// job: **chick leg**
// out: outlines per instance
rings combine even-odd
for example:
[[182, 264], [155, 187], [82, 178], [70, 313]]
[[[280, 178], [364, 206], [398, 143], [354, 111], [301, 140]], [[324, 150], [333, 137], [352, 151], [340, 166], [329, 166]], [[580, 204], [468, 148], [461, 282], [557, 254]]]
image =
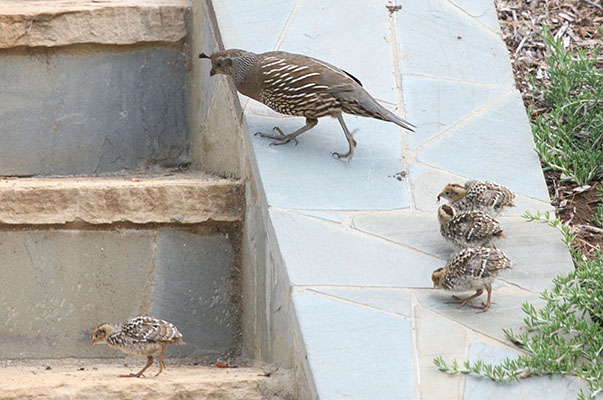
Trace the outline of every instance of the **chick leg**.
[[454, 300], [446, 301], [445, 304], [456, 304], [460, 303], [458, 309], [462, 308], [462, 307], [473, 299], [479, 296], [483, 293], [483, 289], [478, 289], [474, 295], [464, 298], [460, 298], [456, 296], [453, 296]]
[[152, 365], [153, 361], [153, 357], [151, 356], [147, 356], [147, 364], [137, 373], [133, 373], [126, 375], [119, 375], [119, 377], [130, 378], [134, 377], [139, 378], [142, 376], [143, 376], [144, 371], [150, 367]]
[[166, 367], [166, 365], [164, 359], [166, 350], [169, 345], [169, 343], [162, 343], [161, 346], [161, 352], [159, 358], [159, 363], [160, 369], [158, 373], [154, 376], [158, 376]]
[[297, 146], [298, 142], [296, 137], [307, 131], [311, 129], [318, 124], [318, 120], [311, 118], [306, 118], [306, 125], [303, 127], [290, 134], [286, 134], [278, 127], [274, 127], [273, 130], [276, 130], [280, 135], [269, 134], [267, 133], [257, 132], [254, 134], [262, 137], [274, 139], [275, 141], [269, 144], [272, 146], [281, 145], [293, 141], [294, 141]]
[[471, 307], [480, 309], [481, 311], [476, 312], [478, 313], [482, 313], [487, 311], [492, 303], [491, 301], [491, 297], [492, 289], [490, 284], [486, 287], [487, 293], [487, 303], [483, 303], [483, 301], [481, 306], [475, 306], [471, 305]]

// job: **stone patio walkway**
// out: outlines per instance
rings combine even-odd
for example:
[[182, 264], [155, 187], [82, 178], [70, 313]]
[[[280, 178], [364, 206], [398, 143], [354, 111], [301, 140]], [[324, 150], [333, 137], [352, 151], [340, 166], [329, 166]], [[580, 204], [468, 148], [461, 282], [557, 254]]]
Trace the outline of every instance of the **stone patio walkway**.
[[[359, 78], [370, 93], [418, 127], [415, 133], [407, 133], [393, 124], [365, 118], [344, 116], [358, 143], [355, 159], [348, 163], [336, 159], [329, 153], [348, 149], [337, 120], [324, 117], [315, 128], [300, 137], [299, 145], [269, 146], [269, 140], [253, 136], [253, 151], [265, 194], [274, 236], [269, 238], [279, 251], [291, 285], [290, 291], [308, 361], [307, 371], [313, 396], [322, 399], [574, 399], [581, 383], [569, 378], [533, 378], [509, 386], [471, 377], [446, 375], [435, 369], [433, 357], [494, 361], [517, 351], [503, 336], [502, 328], [521, 329], [523, 316], [520, 306], [526, 300], [539, 305], [538, 292], [551, 287], [552, 277], [572, 270], [572, 260], [557, 231], [542, 224], [524, 222], [520, 215], [527, 210], [550, 210], [548, 195], [523, 104], [514, 83], [507, 50], [501, 36], [494, 6], [491, 0], [403, 0], [400, 11], [390, 14], [384, 0], [286, 0], [267, 2], [256, 0], [213, 0], [224, 46], [257, 51], [282, 50], [306, 54], [335, 64]], [[484, 315], [443, 303], [451, 294], [432, 289], [431, 272], [444, 265], [453, 250], [440, 236], [436, 213], [436, 196], [447, 182], [462, 183], [469, 179], [488, 179], [504, 184], [517, 193], [517, 207], [501, 216], [507, 238], [497, 243], [516, 266], [494, 283], [493, 307]], [[280, 116], [259, 104], [240, 95], [249, 132], [266, 131], [277, 125], [287, 133], [303, 126], [303, 119]]]

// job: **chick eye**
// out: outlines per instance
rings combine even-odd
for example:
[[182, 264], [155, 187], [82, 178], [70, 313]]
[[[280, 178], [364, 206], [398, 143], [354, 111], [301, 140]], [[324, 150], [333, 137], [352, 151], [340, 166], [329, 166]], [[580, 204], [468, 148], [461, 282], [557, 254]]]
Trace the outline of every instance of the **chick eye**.
[[221, 60], [217, 60], [217, 61], [216, 63], [217, 67], [222, 67], [223, 65], [223, 61]]

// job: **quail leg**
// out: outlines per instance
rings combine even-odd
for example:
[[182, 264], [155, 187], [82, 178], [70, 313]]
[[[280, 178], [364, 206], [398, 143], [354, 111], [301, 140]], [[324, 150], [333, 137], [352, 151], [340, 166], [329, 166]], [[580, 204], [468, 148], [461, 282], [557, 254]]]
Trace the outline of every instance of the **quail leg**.
[[491, 294], [492, 290], [491, 285], [486, 286], [487, 294], [487, 303], [483, 303], [483, 301], [481, 306], [477, 306], [471, 305], [471, 307], [476, 308], [482, 310], [477, 312], [478, 313], [482, 313], [487, 311], [492, 303], [491, 300]]
[[127, 378], [131, 378], [134, 377], [139, 378], [142, 376], [143, 376], [144, 371], [150, 367], [152, 365], [153, 361], [153, 357], [151, 356], [147, 356], [147, 364], [137, 373], [133, 373], [126, 375], [119, 375], [119, 377]]
[[483, 289], [478, 289], [474, 295], [464, 298], [460, 298], [456, 296], [453, 296], [454, 300], [446, 301], [445, 304], [456, 304], [460, 303], [458, 309], [462, 308], [462, 307], [473, 299], [479, 296], [483, 293]]
[[270, 134], [261, 132], [257, 132], [254, 134], [262, 137], [274, 139], [275, 141], [269, 144], [271, 146], [276, 145], [280, 145], [285, 144], [293, 140], [297, 146], [298, 142], [296, 137], [309, 130], [316, 126], [319, 120], [310, 118], [306, 118], [306, 124], [305, 126], [290, 134], [286, 134], [278, 127], [274, 127], [273, 130], [278, 131], [279, 135]]
[[354, 154], [355, 146], [356, 148], [357, 143], [353, 136], [347, 127], [344, 121], [342, 113], [340, 111], [336, 116], [343, 130], [349, 145], [349, 149], [347, 153], [341, 154], [337, 152], [331, 153], [335, 156], [341, 159], [351, 160]]
[[159, 365], [160, 369], [158, 373], [154, 376], [158, 376], [166, 367], [164, 359], [166, 350], [169, 345], [169, 343], [162, 343], [161, 346], [162, 346], [161, 351], [159, 358]]

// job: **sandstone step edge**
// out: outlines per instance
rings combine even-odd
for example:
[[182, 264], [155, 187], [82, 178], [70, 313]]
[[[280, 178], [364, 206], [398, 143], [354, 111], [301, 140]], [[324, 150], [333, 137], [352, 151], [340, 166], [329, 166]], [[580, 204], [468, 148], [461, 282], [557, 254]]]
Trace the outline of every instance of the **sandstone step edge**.
[[158, 368], [156, 364], [152, 366], [149, 374], [140, 379], [119, 379], [118, 375], [127, 373], [145, 363], [141, 360], [127, 367], [120, 363], [110, 363], [105, 360], [66, 359], [62, 360], [39, 360], [0, 367], [0, 379], [2, 383], [2, 398], [23, 399], [55, 399], [76, 398], [81, 400], [106, 398], [119, 399], [158, 399], [171, 398], [231, 400], [235, 399], [258, 400], [275, 399], [270, 394], [283, 394], [284, 399], [290, 391], [287, 373], [271, 374], [269, 378], [262, 369], [250, 367], [230, 368], [225, 369], [203, 366], [177, 365], [177, 360], [168, 358], [166, 370], [159, 376], [153, 377]]
[[162, 223], [195, 224], [209, 221], [232, 222], [243, 220], [244, 214], [244, 187], [242, 181], [231, 180], [192, 174], [178, 174], [173, 176], [143, 177], [69, 177], [0, 179], [0, 224], [11, 225], [43, 225], [82, 222], [93, 224], [108, 224], [120, 222], [128, 222], [137, 224]]
[[190, 0], [163, 0], [150, 2], [141, 0], [69, 1], [28, 1], [21, 0], [0, 4], [0, 48], [29, 47], [51, 47], [78, 44], [127, 45], [146, 42], [164, 42], [175, 43], [183, 40], [187, 36], [186, 24], [187, 14], [192, 6]]

